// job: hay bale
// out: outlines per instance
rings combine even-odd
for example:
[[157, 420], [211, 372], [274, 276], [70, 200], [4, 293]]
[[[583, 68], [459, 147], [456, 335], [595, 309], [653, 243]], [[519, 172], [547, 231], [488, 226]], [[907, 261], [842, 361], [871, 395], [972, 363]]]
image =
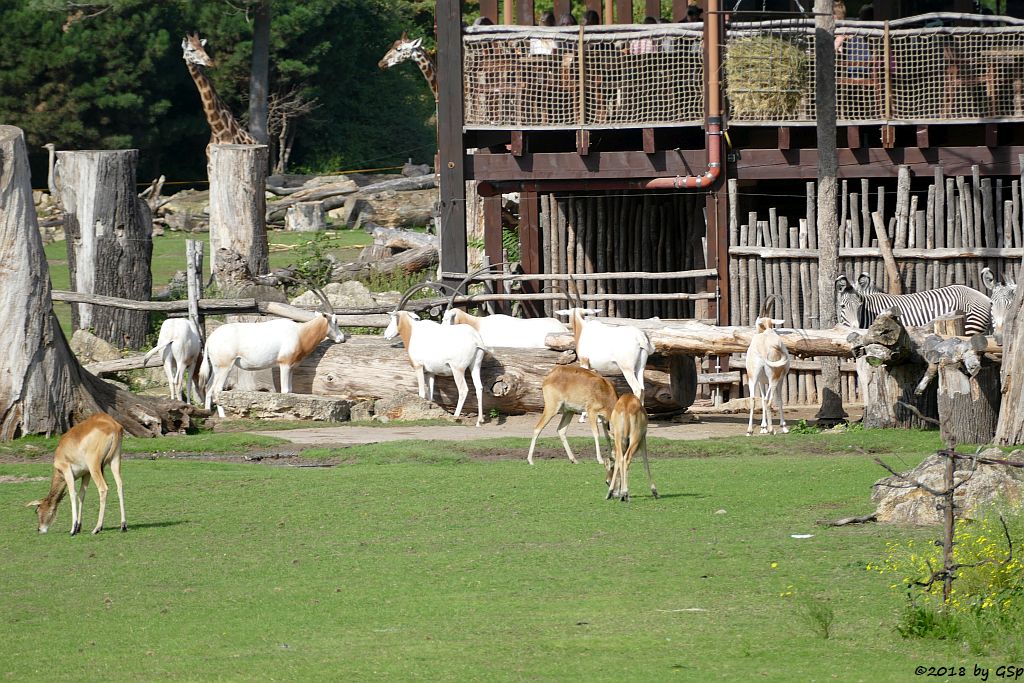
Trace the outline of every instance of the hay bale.
[[725, 65], [727, 80], [727, 93], [735, 118], [747, 120], [775, 120], [793, 118], [805, 94], [809, 59], [801, 47], [782, 38], [764, 35], [742, 38], [730, 41]]

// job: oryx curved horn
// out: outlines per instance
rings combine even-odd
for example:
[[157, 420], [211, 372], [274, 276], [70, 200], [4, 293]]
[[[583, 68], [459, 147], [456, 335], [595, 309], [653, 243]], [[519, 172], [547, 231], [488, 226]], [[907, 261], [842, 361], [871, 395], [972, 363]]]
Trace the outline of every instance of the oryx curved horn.
[[453, 307], [455, 298], [458, 296], [459, 292], [463, 292], [465, 287], [476, 277], [497, 267], [507, 265], [507, 262], [501, 262], [481, 267], [472, 273], [468, 273], [458, 286], [452, 289], [448, 302], [445, 309], [445, 313]]
[[424, 289], [431, 289], [443, 296], [446, 290], [451, 290], [450, 287], [441, 283], [430, 281], [416, 284], [405, 291], [396, 307], [394, 313], [403, 310], [413, 294]]

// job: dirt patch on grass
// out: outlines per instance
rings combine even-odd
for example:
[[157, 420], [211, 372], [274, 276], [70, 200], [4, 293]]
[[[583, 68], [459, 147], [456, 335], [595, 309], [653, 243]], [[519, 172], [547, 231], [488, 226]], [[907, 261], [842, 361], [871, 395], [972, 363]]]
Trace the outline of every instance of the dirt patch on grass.
[[0, 475], [0, 484], [6, 484], [30, 482], [45, 481], [50, 478], [39, 476], [35, 477], [8, 475]]

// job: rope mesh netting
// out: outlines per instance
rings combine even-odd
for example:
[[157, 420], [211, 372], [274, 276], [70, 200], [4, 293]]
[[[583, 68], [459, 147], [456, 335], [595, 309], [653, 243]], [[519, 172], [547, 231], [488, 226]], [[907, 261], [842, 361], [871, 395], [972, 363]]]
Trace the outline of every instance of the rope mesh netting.
[[[468, 28], [464, 37], [465, 126], [479, 128], [640, 127], [702, 123], [704, 113], [704, 72], [702, 30], [685, 24], [655, 25], [576, 27], [561, 28], [494, 26]], [[907, 27], [907, 21], [896, 21], [887, 32], [882, 22], [841, 22], [836, 31], [836, 103], [839, 122], [928, 121], [962, 121], [1024, 117], [1024, 25]], [[734, 123], [814, 122], [814, 23], [809, 19], [733, 24], [727, 30], [723, 69], [730, 118]], [[993, 18], [970, 15], [980, 23]]]
[[578, 27], [558, 28], [482, 27], [467, 30], [464, 42], [465, 125], [476, 127], [506, 127], [629, 126], [700, 122], [703, 118], [703, 63], [701, 31], [680, 26], [654, 27], [588, 27], [581, 33]]

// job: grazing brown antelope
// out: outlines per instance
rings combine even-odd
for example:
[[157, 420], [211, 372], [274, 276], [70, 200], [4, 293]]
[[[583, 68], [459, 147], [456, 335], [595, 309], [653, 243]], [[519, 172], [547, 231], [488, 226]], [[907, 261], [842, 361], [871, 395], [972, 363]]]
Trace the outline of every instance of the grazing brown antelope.
[[[59, 441], [54, 456], [54, 467], [49, 494], [43, 499], [30, 502], [27, 506], [36, 507], [38, 512], [39, 533], [46, 533], [56, 515], [59, 504], [69, 489], [72, 512], [72, 536], [81, 530], [84, 498], [90, 478], [95, 480], [100, 498], [98, 521], [92, 533], [96, 534], [102, 529], [108, 488], [102, 472], [109, 465], [117, 487], [121, 518], [121, 531], [127, 531], [120, 462], [123, 432], [123, 426], [103, 412], [94, 414], [65, 433]], [[76, 496], [75, 479], [82, 479], [82, 484]]]
[[[594, 371], [576, 366], [559, 366], [554, 367], [544, 380], [542, 386], [544, 401], [544, 411], [535, 428], [527, 459], [529, 464], [533, 465], [533, 455], [537, 439], [543, 429], [557, 413], [562, 415], [557, 431], [570, 461], [577, 462], [566, 438], [565, 433], [574, 413], [586, 412], [594, 438], [597, 459], [598, 463], [605, 464], [600, 451], [598, 423], [601, 419], [604, 425], [608, 424], [617, 396], [612, 383]], [[610, 470], [610, 462], [605, 468]], [[604, 432], [607, 438], [607, 426]]]
[[657, 499], [659, 496], [651, 475], [648, 458], [646, 437], [648, 425], [648, 419], [641, 399], [630, 392], [619, 397], [611, 413], [610, 424], [614, 448], [614, 461], [608, 481], [609, 487], [606, 499], [617, 497], [624, 501], [629, 501], [628, 472], [633, 457], [638, 450], [642, 456], [644, 466], [653, 497]]

